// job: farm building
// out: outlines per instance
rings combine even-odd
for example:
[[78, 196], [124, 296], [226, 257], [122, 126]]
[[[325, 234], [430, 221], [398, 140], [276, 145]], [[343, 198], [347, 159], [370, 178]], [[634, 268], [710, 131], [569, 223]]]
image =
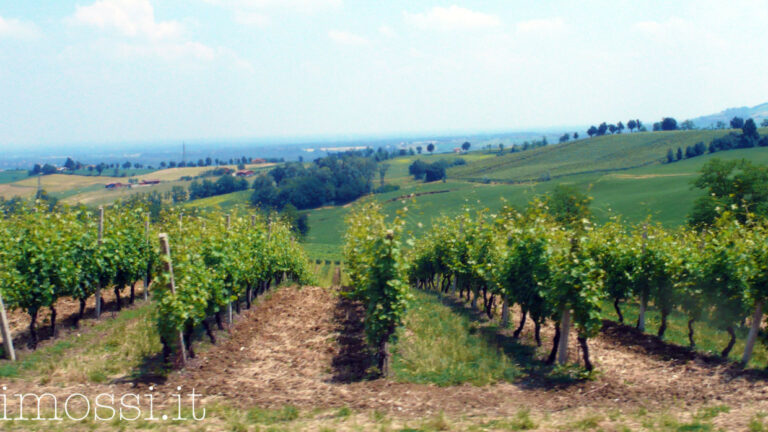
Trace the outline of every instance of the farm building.
[[235, 173], [235, 176], [242, 177], [249, 177], [255, 175], [254, 171], [250, 170], [240, 170]]

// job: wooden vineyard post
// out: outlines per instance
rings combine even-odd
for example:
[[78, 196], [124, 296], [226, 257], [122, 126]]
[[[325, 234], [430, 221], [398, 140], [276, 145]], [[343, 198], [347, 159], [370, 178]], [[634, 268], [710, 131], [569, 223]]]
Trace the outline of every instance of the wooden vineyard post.
[[[638, 317], [637, 327], [641, 332], [645, 332], [645, 317], [648, 299], [647, 300], [645, 292], [641, 297], [639, 312]], [[647, 230], [647, 224], [644, 224], [644, 229], [642, 237], [642, 250], [643, 256], [645, 253], [648, 233]]]
[[[230, 327], [233, 323], [233, 302], [229, 300], [227, 307], [227, 323]], [[226, 231], [229, 232], [230, 230], [231, 223], [231, 219], [230, 214], [226, 214]]]
[[12, 361], [16, 361], [16, 356], [13, 344], [12, 336], [10, 332], [6, 313], [3, 301], [0, 295], [0, 331], [2, 332], [3, 344], [4, 350], [6, 354], [8, 359]]
[[[159, 237], [161, 248], [161, 252], [165, 257], [164, 263], [165, 269], [169, 274], [169, 287], [171, 294], [175, 296], [176, 291], [171, 256], [170, 247], [167, 234], [161, 233]], [[178, 342], [180, 350], [180, 356], [179, 360], [182, 367], [186, 364], [186, 352], [183, 334], [183, 330], [179, 330], [178, 338]]]
[[[148, 300], [148, 295], [150, 274], [151, 270], [149, 260], [147, 261], [147, 267], [144, 279], [143, 287], [144, 287], [143, 295], [144, 301]], [[148, 247], [149, 245], [150, 218], [150, 213], [147, 213], [145, 219], [145, 241]]]
[[756, 304], [748, 337], [746, 342], [742, 359], [742, 366], [746, 366], [750, 360], [756, 339], [762, 322], [763, 312], [763, 302], [759, 300]]
[[[98, 234], [97, 241], [100, 250], [103, 242], [104, 216], [104, 209], [101, 205], [98, 209], [99, 211]], [[96, 286], [95, 297], [95, 311], [96, 319], [99, 319], [101, 314], [101, 305], [102, 301], [101, 296], [101, 287], [100, 283]]]
[[333, 286], [340, 286], [341, 284], [341, 271], [339, 266], [336, 266], [334, 272], [332, 283]]
[[558, 364], [562, 365], [566, 364], [568, 356], [568, 341], [570, 330], [570, 310], [568, 307], [564, 307], [562, 313], [561, 322], [560, 326], [561, 330], [558, 348], [557, 357]]

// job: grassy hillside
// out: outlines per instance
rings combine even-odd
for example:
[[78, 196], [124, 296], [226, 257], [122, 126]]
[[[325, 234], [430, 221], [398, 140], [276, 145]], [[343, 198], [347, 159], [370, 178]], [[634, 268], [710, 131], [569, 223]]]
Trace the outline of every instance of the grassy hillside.
[[19, 180], [26, 178], [28, 176], [28, 172], [25, 170], [6, 170], [4, 171], [0, 171], [0, 184], [10, 183]]
[[[417, 234], [429, 228], [435, 218], [441, 215], [456, 215], [466, 206], [496, 211], [506, 204], [522, 209], [533, 197], [546, 193], [559, 184], [573, 185], [593, 197], [592, 209], [598, 221], [605, 221], [614, 215], [619, 215], [628, 222], [640, 222], [649, 216], [667, 226], [683, 224], [695, 201], [703, 192], [692, 187], [692, 183], [703, 165], [712, 158], [731, 159], [745, 158], [757, 163], [768, 164], [768, 148], [754, 148], [717, 153], [669, 164], [659, 164], [617, 172], [574, 175], [548, 181], [517, 184], [493, 183], [489, 184], [473, 183], [454, 180], [427, 184], [414, 182], [403, 183], [401, 191], [364, 198], [383, 201], [385, 211], [391, 215], [397, 210], [406, 207], [407, 229]], [[331, 207], [309, 211], [310, 232], [307, 238], [307, 247], [313, 257], [337, 259], [344, 231], [344, 219], [349, 207]], [[443, 190], [448, 192], [420, 196], [392, 201], [393, 197]], [[472, 162], [469, 167], [482, 162]]]
[[[435, 218], [441, 215], [451, 216], [459, 213], [464, 207], [481, 208], [497, 211], [505, 204], [523, 209], [533, 197], [546, 193], [559, 184], [573, 185], [593, 197], [592, 209], [598, 221], [605, 221], [615, 214], [630, 222], [640, 222], [649, 216], [667, 226], [683, 225], [695, 199], [703, 193], [691, 186], [703, 164], [714, 157], [725, 159], [745, 158], [757, 163], [768, 164], [768, 148], [753, 148], [709, 154], [669, 164], [654, 164], [642, 167], [617, 171], [570, 175], [543, 182], [511, 183], [493, 182], [489, 184], [477, 183], [453, 179], [446, 182], [425, 183], [415, 181], [407, 175], [407, 166], [418, 158], [425, 160], [455, 157], [451, 155], [427, 155], [403, 157], [383, 162], [390, 165], [385, 182], [399, 184], [402, 189], [389, 193], [364, 197], [359, 201], [375, 199], [384, 203], [384, 211], [393, 216], [398, 209], [406, 208], [407, 229], [417, 235], [430, 228]], [[310, 231], [306, 239], [306, 248], [312, 258], [340, 260], [344, 229], [344, 218], [349, 210], [348, 206], [328, 207], [306, 211], [309, 218]], [[244, 191], [190, 202], [188, 206], [228, 209], [237, 204], [248, 204], [251, 191]], [[504, 158], [477, 152], [465, 156], [468, 170]], [[606, 145], [627, 142], [625, 135], [593, 139]], [[692, 137], [700, 137], [703, 131], [677, 132], [670, 134], [679, 138], [687, 133]], [[562, 147], [558, 145], [544, 149], [556, 156], [556, 149], [569, 149], [568, 145]], [[589, 169], [592, 165], [583, 161], [583, 168]]]
[[[579, 140], [491, 158], [487, 158], [482, 161], [448, 169], [449, 178], [477, 181], [485, 179], [496, 181], [514, 182], [537, 181], [546, 175], [554, 179], [573, 175], [624, 170], [659, 163], [665, 160], [668, 149], [686, 148], [700, 142], [707, 144], [714, 138], [725, 135], [729, 131], [717, 130], [652, 132], [604, 136]], [[761, 133], [767, 132], [761, 129]]]

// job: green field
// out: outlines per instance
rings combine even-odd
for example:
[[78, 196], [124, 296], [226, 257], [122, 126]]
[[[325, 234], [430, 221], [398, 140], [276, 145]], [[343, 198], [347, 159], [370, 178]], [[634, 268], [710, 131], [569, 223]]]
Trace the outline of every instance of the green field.
[[6, 170], [4, 171], [0, 171], [0, 184], [11, 183], [28, 177], [28, 172], [25, 170]]

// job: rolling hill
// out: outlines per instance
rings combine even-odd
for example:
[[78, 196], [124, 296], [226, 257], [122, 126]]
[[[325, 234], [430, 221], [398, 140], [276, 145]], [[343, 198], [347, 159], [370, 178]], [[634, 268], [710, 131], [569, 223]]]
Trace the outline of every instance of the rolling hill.
[[699, 117], [692, 119], [695, 125], [702, 128], [707, 127], [712, 127], [719, 121], [723, 121], [727, 126], [733, 117], [752, 118], [756, 121], [759, 126], [762, 120], [768, 118], [768, 102], [752, 107], [746, 107], [729, 108], [718, 113]]
[[448, 178], [472, 181], [490, 181], [514, 183], [539, 181], [545, 178], [556, 179], [577, 175], [625, 170], [661, 163], [666, 159], [667, 151], [694, 145], [699, 142], [709, 143], [712, 139], [725, 135], [728, 131], [718, 130], [651, 132], [612, 135], [608, 135], [568, 142], [500, 156], [449, 169]]

